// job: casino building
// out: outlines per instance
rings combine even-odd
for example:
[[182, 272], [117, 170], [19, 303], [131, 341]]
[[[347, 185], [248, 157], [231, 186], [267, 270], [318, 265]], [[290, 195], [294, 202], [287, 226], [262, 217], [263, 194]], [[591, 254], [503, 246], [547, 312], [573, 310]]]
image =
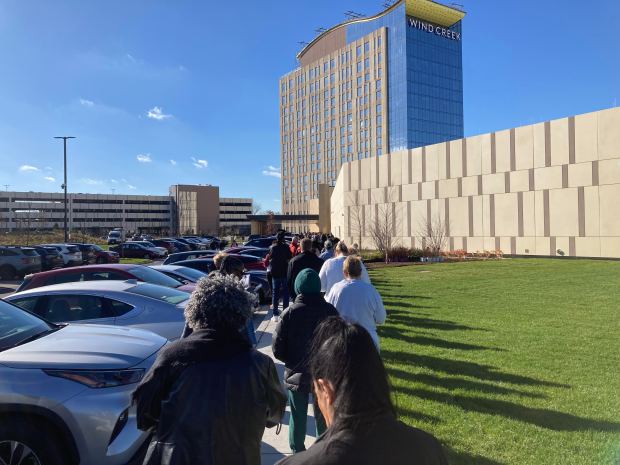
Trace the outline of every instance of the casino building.
[[[461, 22], [465, 15], [463, 11], [429, 0], [400, 0], [375, 16], [355, 18], [326, 30], [301, 50], [297, 56], [299, 67], [280, 79], [280, 112], [283, 213], [291, 215], [313, 215], [319, 213], [319, 184], [333, 186], [343, 164], [456, 139], [463, 138], [462, 35]], [[299, 225], [283, 224], [292, 229], [300, 229]]]

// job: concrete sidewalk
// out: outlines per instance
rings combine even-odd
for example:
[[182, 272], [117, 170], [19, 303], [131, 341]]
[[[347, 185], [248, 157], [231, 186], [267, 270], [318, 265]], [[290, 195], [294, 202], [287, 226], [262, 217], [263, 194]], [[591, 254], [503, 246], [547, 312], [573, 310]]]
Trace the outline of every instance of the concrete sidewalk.
[[[288, 404], [282, 424], [280, 434], [276, 436], [276, 428], [266, 429], [263, 438], [261, 450], [261, 459], [262, 465], [270, 465], [274, 464], [279, 460], [291, 454], [288, 438], [289, 432], [288, 426], [290, 411]], [[271, 321], [272, 312], [267, 312], [263, 317], [262, 321], [259, 325], [255, 318], [255, 325], [257, 325], [256, 334], [258, 342], [257, 349], [261, 352], [270, 356], [274, 360], [281, 380], [283, 379], [284, 365], [273, 357], [271, 346], [272, 339], [276, 324]], [[308, 423], [307, 434], [305, 443], [307, 448], [313, 444], [316, 438], [316, 429], [312, 404], [310, 404], [308, 410]]]

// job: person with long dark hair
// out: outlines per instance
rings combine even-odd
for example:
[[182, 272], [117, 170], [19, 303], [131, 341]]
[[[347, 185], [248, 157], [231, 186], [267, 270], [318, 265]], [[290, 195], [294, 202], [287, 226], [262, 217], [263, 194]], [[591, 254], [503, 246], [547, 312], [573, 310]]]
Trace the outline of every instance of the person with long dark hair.
[[327, 431], [306, 451], [284, 459], [277, 465], [402, 465], [406, 464], [427, 465], [447, 465], [447, 460], [438, 440], [426, 432], [406, 425], [398, 420], [391, 398], [386, 370], [370, 335], [361, 325], [347, 323], [339, 317], [329, 317], [316, 330], [311, 350], [310, 367], [317, 402], [328, 426]]

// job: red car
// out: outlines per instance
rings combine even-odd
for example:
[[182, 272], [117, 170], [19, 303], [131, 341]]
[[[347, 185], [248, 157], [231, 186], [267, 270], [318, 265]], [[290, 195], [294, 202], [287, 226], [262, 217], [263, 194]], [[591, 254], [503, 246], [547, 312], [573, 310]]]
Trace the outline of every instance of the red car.
[[235, 257], [239, 259], [243, 262], [244, 268], [247, 270], [256, 270], [265, 271], [266, 269], [264, 262], [261, 258], [249, 255], [239, 254], [228, 254]]
[[190, 293], [195, 289], [195, 284], [185, 284], [162, 273], [145, 266], [139, 265], [112, 264], [108, 265], [99, 265], [79, 266], [42, 272], [26, 276], [24, 280], [17, 290], [17, 292], [49, 285], [66, 283], [71, 282], [101, 280], [128, 280], [132, 279], [178, 289]]

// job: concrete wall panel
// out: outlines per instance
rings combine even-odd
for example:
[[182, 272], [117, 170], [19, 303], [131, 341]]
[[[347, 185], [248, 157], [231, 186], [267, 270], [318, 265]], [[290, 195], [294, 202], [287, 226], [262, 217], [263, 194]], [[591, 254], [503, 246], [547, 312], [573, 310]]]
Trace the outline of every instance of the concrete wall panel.
[[569, 163], [569, 125], [568, 118], [563, 118], [565, 119], [555, 120], [550, 122], [551, 145], [551, 163], [553, 166], [565, 164]]
[[598, 156], [599, 160], [614, 158], [620, 158], [620, 107], [616, 107], [608, 110], [602, 111], [598, 113]]
[[580, 163], [597, 160], [598, 158], [598, 133], [598, 119], [596, 113], [592, 113], [588, 114], [575, 116], [575, 162]]
[[526, 170], [534, 167], [534, 141], [533, 130], [531, 126], [516, 128], [515, 131], [515, 147], [516, 169], [519, 170]]

